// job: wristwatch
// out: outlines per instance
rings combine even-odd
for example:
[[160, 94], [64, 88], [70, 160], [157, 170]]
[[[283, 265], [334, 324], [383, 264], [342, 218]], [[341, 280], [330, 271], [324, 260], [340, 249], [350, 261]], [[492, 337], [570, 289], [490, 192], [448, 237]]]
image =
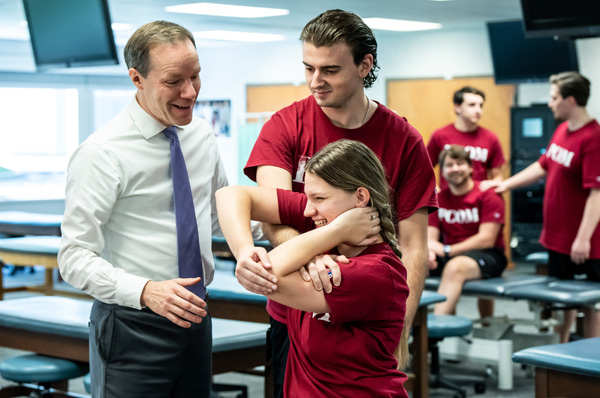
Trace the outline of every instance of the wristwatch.
[[451, 251], [451, 246], [449, 245], [444, 245], [443, 250], [446, 257], [448, 257]]

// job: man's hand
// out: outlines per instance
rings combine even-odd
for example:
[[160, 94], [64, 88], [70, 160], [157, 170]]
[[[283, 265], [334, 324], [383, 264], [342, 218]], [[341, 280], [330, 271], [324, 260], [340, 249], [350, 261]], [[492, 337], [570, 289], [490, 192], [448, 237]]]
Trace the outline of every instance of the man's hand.
[[244, 288], [251, 292], [259, 294], [267, 294], [271, 293], [277, 289], [277, 278], [270, 272], [272, 266], [268, 257], [267, 252], [263, 247], [248, 247], [240, 250], [236, 257], [238, 260], [236, 267], [235, 274], [238, 281]]
[[576, 238], [572, 244], [570, 256], [572, 261], [577, 264], [582, 264], [588, 259], [589, 259], [591, 247], [590, 241]]
[[441, 242], [437, 241], [429, 241], [428, 243], [429, 253], [433, 252], [436, 256], [440, 257], [444, 257], [445, 255], [444, 250], [444, 246]]
[[187, 328], [191, 327], [191, 322], [199, 324], [207, 314], [206, 307], [207, 303], [186, 288], [199, 282], [201, 278], [196, 278], [181, 278], [159, 282], [149, 281], [145, 286], [142, 292], [141, 299], [141, 305], [150, 308], [153, 312], [166, 318], [180, 327]]
[[479, 188], [482, 192], [487, 190], [491, 188], [496, 188], [499, 186], [500, 186], [501, 181], [495, 180], [482, 180], [484, 181], [480, 181]]
[[437, 257], [436, 253], [432, 250], [429, 250], [428, 267], [429, 270], [432, 270], [437, 269], [438, 266]]
[[323, 255], [315, 256], [306, 266], [301, 268], [298, 272], [305, 281], [312, 281], [314, 288], [318, 291], [325, 290], [325, 292], [330, 293], [333, 286], [339, 286], [341, 282], [341, 273], [338, 262], [344, 263], [348, 263], [349, 261], [344, 255], [329, 255], [325, 254]]
[[331, 222], [330, 226], [337, 226], [342, 234], [343, 242], [354, 246], [363, 246], [373, 244], [379, 239], [379, 233], [381, 229], [379, 225], [380, 222], [378, 213], [373, 207], [366, 207], [362, 208], [354, 208], [341, 214]]

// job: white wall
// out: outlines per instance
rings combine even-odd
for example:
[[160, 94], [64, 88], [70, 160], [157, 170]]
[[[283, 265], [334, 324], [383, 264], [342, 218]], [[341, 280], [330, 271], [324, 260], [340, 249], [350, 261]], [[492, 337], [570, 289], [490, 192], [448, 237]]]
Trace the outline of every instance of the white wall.
[[[230, 99], [232, 103], [232, 137], [219, 137], [219, 145], [231, 183], [237, 183], [238, 170], [244, 165], [238, 164], [237, 145], [237, 126], [243, 118], [246, 107], [246, 86], [265, 84], [304, 84], [304, 72], [301, 60], [301, 45], [298, 41], [257, 45], [230, 46], [221, 48], [200, 48], [199, 53], [202, 70], [202, 86], [199, 99]], [[402, 34], [376, 33], [379, 45], [379, 60], [381, 68], [378, 81], [366, 94], [385, 104], [386, 99], [385, 84], [387, 79], [443, 78], [479, 76], [492, 76], [493, 72], [485, 25], [478, 27], [444, 32], [434, 31]], [[578, 40], [577, 45], [581, 72], [592, 81], [592, 95], [588, 107], [590, 114], [600, 119], [600, 38]], [[533, 103], [547, 102], [549, 87], [547, 83], [519, 85], [517, 93], [518, 104], [523, 107]], [[77, 78], [77, 86], [97, 87], [98, 82], [109, 85], [112, 78]], [[124, 74], [113, 78], [116, 88], [132, 88], [127, 80], [124, 66], [120, 66]], [[21, 42], [21, 46], [11, 45], [16, 58], [27, 56], [29, 43]], [[59, 76], [45, 75], [33, 75], [33, 81], [59, 79]], [[7, 82], [0, 73], [0, 85]], [[81, 121], [82, 125], [89, 126], [93, 124]], [[22, 84], [11, 80], [10, 85]], [[7, 58], [0, 52], [0, 60]]]

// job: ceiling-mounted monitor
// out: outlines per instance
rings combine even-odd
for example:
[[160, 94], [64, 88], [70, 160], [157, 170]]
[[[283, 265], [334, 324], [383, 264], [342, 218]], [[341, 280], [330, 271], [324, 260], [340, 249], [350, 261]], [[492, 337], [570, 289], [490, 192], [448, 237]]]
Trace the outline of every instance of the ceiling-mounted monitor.
[[570, 1], [560, 0], [521, 0], [521, 4], [525, 29], [525, 33], [528, 38], [533, 37], [552, 37], [562, 39], [571, 39], [589, 37], [600, 36], [600, 0], [574, 0]]
[[554, 74], [566, 71], [578, 71], [578, 62], [576, 49], [574, 41], [560, 41], [549, 38], [525, 38], [522, 20], [502, 22], [489, 22], [487, 26], [495, 80], [496, 84], [506, 84], [548, 81], [549, 77]]
[[119, 64], [112, 28], [107, 0], [23, 0], [35, 62], [39, 69], [104, 65]]

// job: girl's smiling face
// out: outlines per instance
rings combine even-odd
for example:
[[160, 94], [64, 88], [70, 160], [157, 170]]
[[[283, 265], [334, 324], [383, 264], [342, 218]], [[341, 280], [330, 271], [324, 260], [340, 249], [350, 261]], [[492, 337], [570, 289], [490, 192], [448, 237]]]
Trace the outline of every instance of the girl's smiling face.
[[304, 213], [305, 217], [312, 218], [317, 228], [323, 226], [332, 221], [341, 214], [357, 206], [357, 198], [355, 194], [333, 187], [321, 178], [307, 171], [305, 177], [305, 193], [307, 197], [307, 204]]

